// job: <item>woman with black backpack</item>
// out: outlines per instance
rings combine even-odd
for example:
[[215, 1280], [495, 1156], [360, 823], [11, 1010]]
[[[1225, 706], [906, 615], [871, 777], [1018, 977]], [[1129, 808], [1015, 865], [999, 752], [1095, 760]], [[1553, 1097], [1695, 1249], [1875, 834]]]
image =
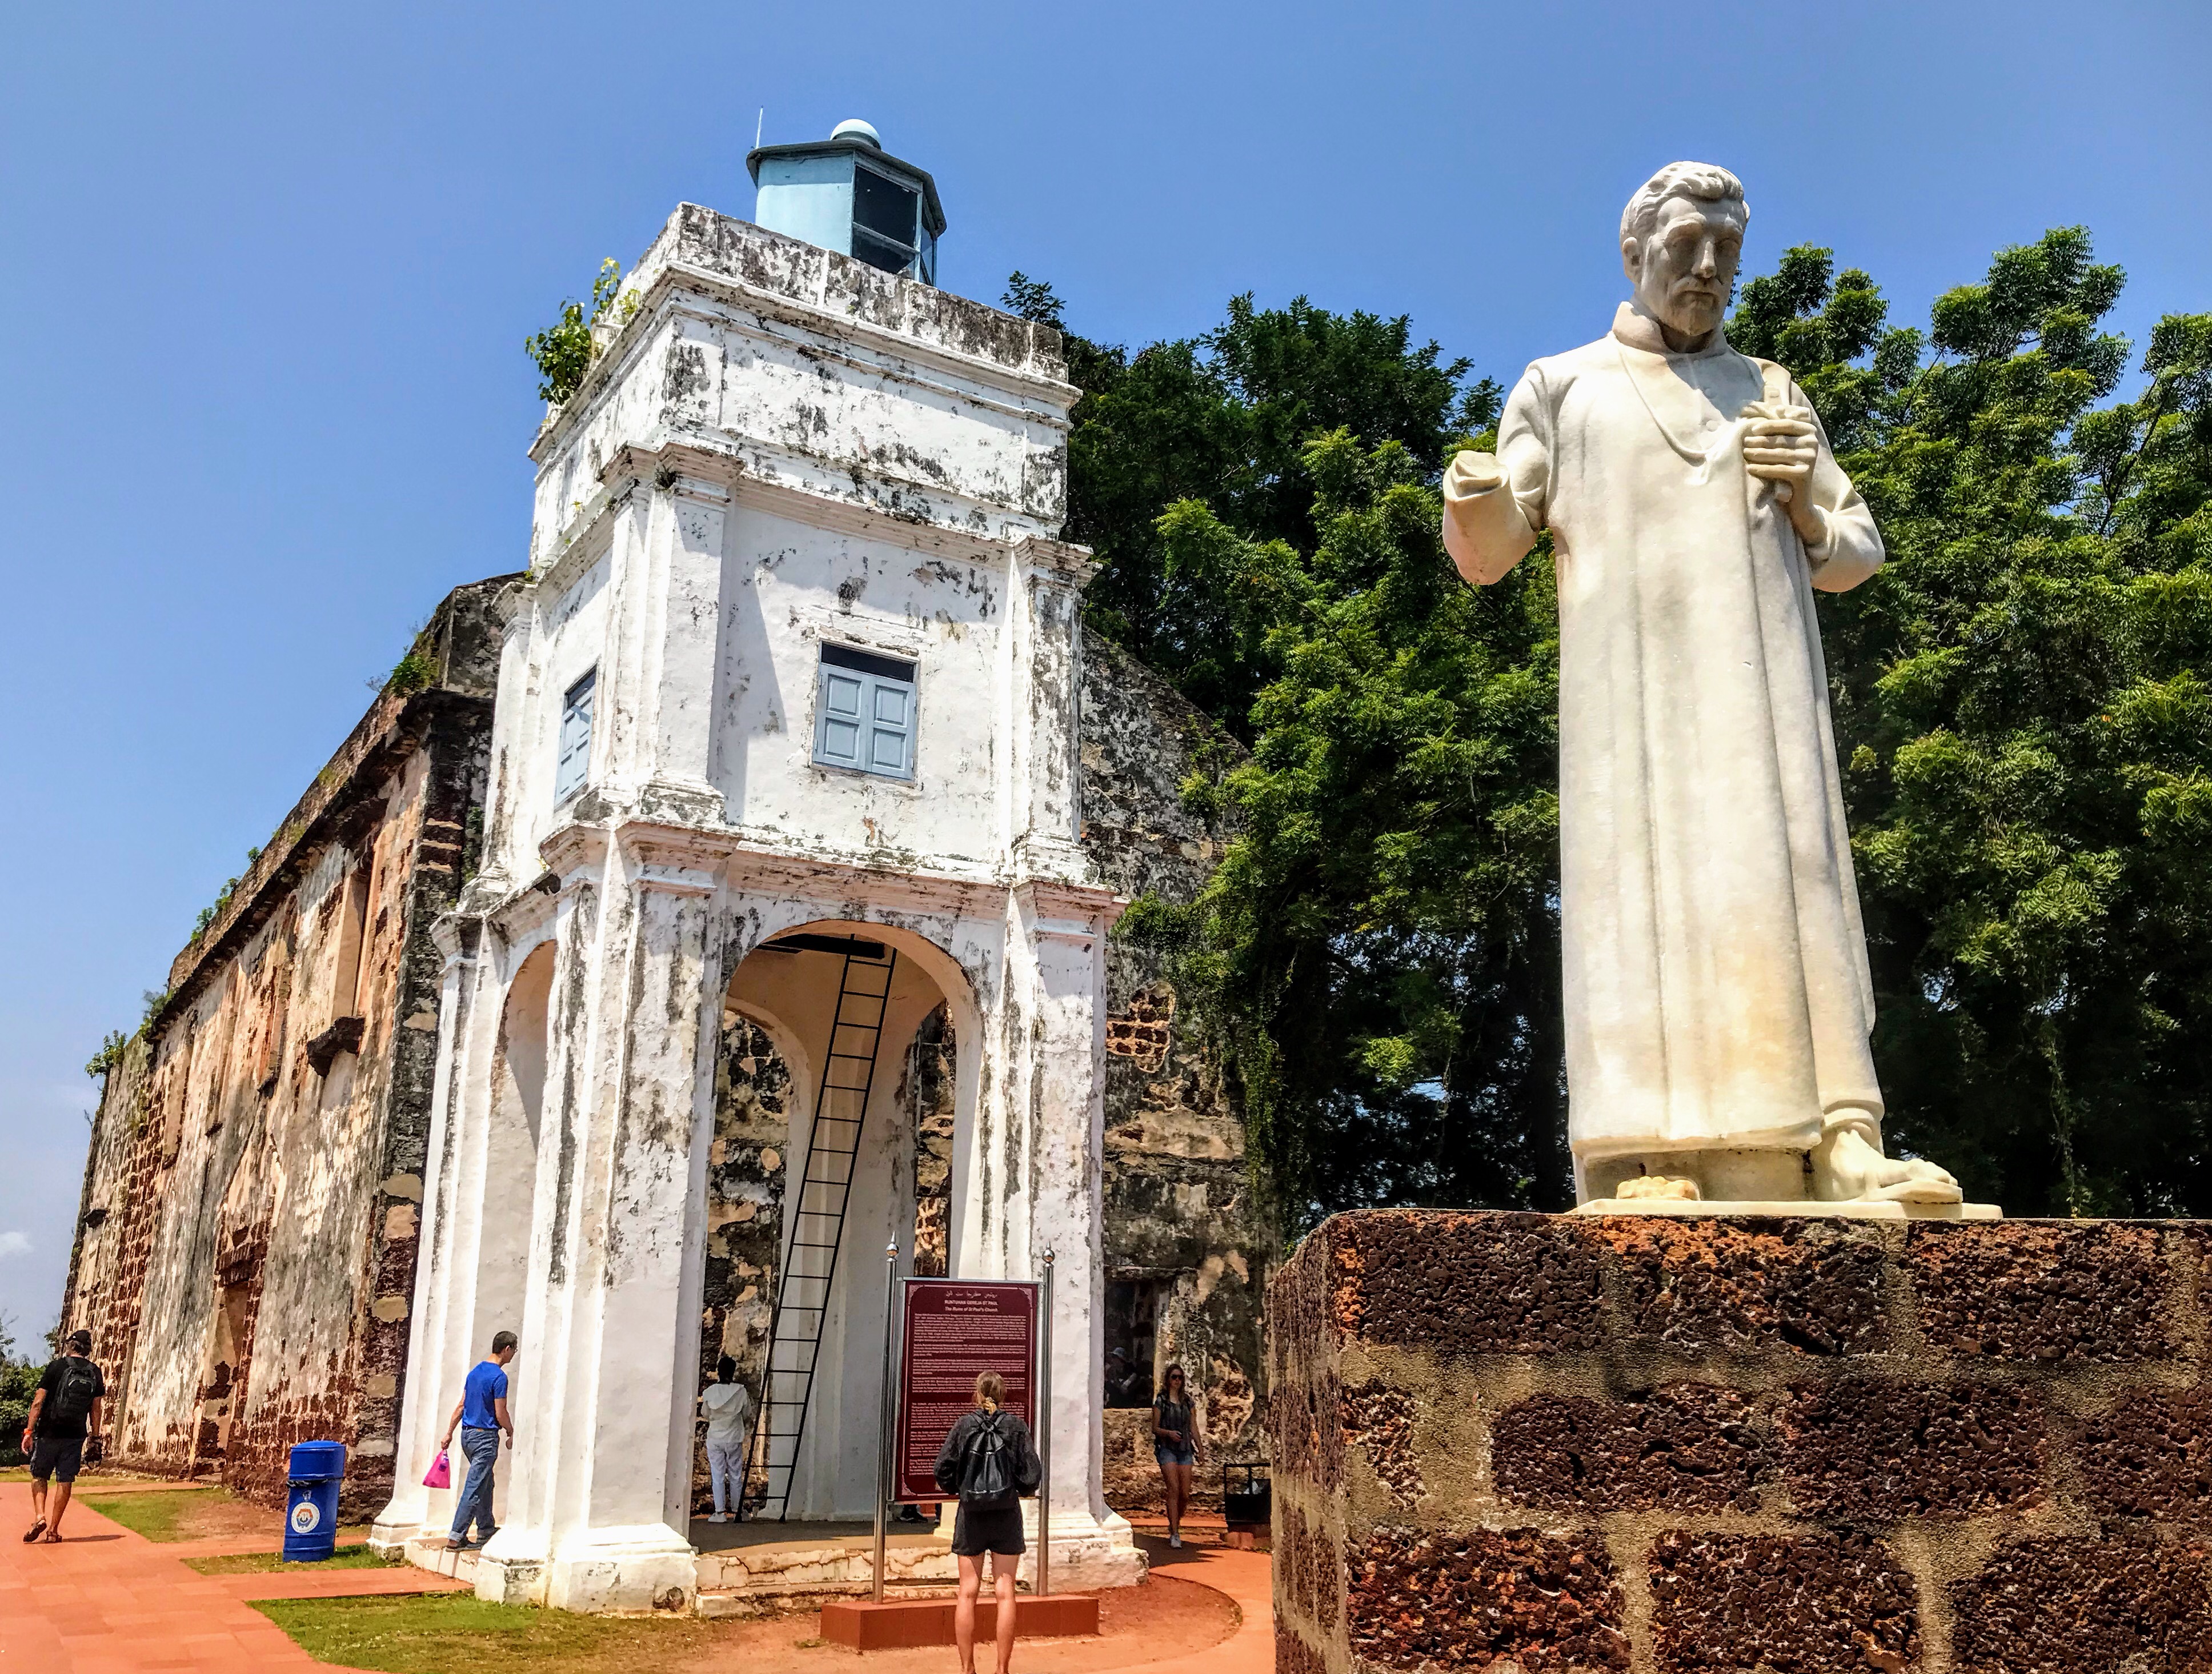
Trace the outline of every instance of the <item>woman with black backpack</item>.
[[975, 1608], [981, 1586], [982, 1555], [991, 1554], [996, 1611], [997, 1674], [1009, 1674], [1015, 1628], [1015, 1584], [1024, 1543], [1019, 1499], [1035, 1492], [1042, 1478], [1042, 1464], [1025, 1423], [1016, 1415], [1004, 1410], [1005, 1381], [998, 1373], [986, 1372], [976, 1377], [974, 1409], [954, 1423], [933, 1468], [938, 1487], [958, 1501], [951, 1545], [960, 1567], [955, 1627], [961, 1674], [975, 1674]]

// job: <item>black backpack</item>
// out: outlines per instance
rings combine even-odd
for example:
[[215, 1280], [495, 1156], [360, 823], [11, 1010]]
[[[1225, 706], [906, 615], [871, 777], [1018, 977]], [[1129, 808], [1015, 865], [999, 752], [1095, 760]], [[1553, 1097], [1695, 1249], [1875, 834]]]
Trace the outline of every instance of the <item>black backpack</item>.
[[88, 1358], [70, 1356], [64, 1358], [50, 1409], [54, 1418], [70, 1422], [88, 1418], [94, 1402], [101, 1391], [101, 1380], [97, 1368]]
[[981, 1415], [964, 1453], [959, 1492], [963, 1503], [981, 1507], [998, 1507], [1015, 1504], [1018, 1497], [1016, 1486], [1017, 1464], [1008, 1439], [1000, 1427], [1001, 1413], [996, 1409]]

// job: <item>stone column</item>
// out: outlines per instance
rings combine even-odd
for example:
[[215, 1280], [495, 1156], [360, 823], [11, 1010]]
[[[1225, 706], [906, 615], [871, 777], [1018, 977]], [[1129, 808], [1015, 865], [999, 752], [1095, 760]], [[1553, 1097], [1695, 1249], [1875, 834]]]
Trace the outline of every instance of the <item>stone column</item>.
[[510, 1518], [478, 1562], [479, 1596], [587, 1611], [643, 1610], [679, 1592], [688, 1605], [696, 1574], [682, 1503], [697, 1342], [697, 1222], [705, 1214], [701, 1179], [713, 1123], [713, 1058], [720, 997], [720, 959], [710, 907], [719, 883], [719, 853], [677, 829], [631, 824], [608, 832], [571, 825], [547, 843], [549, 863], [561, 880], [559, 943], [538, 1169], [530, 1282], [518, 1369], [532, 1392], [517, 1413], [516, 1485]]
[[1005, 1161], [1030, 1188], [1009, 1202], [1003, 1260], [1006, 1277], [1039, 1278], [1048, 1247], [1055, 1254], [1051, 1428], [1052, 1576], [1054, 1587], [1072, 1590], [1131, 1584], [1143, 1574], [1144, 1557], [1133, 1546], [1127, 1521], [1107, 1507], [1103, 1496], [1103, 1360], [1098, 1336], [1103, 1299], [1102, 1210], [1105, 935], [1119, 905], [1107, 892], [1093, 887], [1035, 882], [1016, 887], [1009, 901], [1005, 1023], [997, 1032], [1006, 1053], [1003, 1139]]

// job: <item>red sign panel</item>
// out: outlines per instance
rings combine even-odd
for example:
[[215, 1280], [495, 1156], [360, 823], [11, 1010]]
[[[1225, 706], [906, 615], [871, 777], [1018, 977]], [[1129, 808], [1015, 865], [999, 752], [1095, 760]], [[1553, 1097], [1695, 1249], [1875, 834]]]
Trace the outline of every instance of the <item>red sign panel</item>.
[[1037, 1286], [1030, 1282], [908, 1279], [903, 1288], [894, 1501], [938, 1501], [945, 1497], [934, 1482], [935, 1460], [954, 1422], [973, 1407], [975, 1380], [983, 1371], [997, 1372], [1006, 1382], [1005, 1407], [1034, 1427], [1033, 1374], [1036, 1361]]

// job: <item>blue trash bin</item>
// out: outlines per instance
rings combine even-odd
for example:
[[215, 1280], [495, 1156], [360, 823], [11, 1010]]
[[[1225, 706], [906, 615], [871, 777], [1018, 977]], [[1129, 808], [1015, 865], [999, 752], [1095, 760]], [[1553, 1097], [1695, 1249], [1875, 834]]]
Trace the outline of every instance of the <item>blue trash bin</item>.
[[335, 1549], [339, 1494], [348, 1452], [343, 1444], [320, 1441], [295, 1444], [290, 1450], [286, 1530], [282, 1555], [283, 1561], [313, 1562], [330, 1559]]

